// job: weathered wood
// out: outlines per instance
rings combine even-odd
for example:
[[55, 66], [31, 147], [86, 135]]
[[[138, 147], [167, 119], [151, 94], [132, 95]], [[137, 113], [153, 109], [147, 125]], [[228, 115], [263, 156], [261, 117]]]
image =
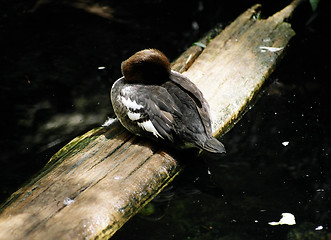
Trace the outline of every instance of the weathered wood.
[[[211, 108], [211, 113], [213, 121], [213, 132], [217, 135], [225, 134], [240, 118], [258, 93], [267, 78], [274, 69], [281, 58], [290, 39], [295, 33], [291, 28], [289, 23], [284, 22], [291, 14], [300, 1], [293, 1], [291, 4], [279, 12], [265, 20], [257, 20], [253, 18], [258, 5], [243, 14], [212, 41], [208, 46], [208, 51], [204, 51], [184, 75], [192, 79], [201, 90], [211, 106], [221, 106]], [[211, 83], [206, 85], [206, 81]]]
[[[1, 208], [0, 223], [0, 239], [107, 239], [166, 186], [181, 171], [181, 166], [169, 153], [156, 149], [154, 145], [147, 140], [133, 136], [125, 130], [116, 121], [108, 127], [100, 127], [74, 139], [51, 158], [50, 162], [37, 176], [11, 196]], [[173, 65], [173, 70], [187, 70], [184, 74], [197, 84], [209, 103], [214, 121], [213, 128], [215, 134], [222, 134], [237, 121], [255, 97], [283, 54], [288, 42], [295, 35], [290, 25], [283, 20], [289, 17], [299, 2], [298, 0], [280, 12], [265, 20], [255, 19], [259, 5], [255, 5], [240, 16], [220, 34], [209, 42], [205, 49], [195, 46], [182, 55]], [[191, 66], [185, 66], [185, 62], [194, 55], [198, 56]]]

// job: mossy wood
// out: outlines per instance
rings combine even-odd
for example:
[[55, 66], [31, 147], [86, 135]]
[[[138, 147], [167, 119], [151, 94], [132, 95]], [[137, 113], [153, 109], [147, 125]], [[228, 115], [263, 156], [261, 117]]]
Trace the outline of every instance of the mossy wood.
[[[122, 128], [117, 120], [108, 127], [96, 128], [81, 136], [74, 139], [53, 156], [45, 168], [27, 184], [12, 195], [1, 207], [0, 224], [0, 240], [31, 239], [108, 239], [127, 221], [164, 188], [181, 170], [180, 164], [167, 152], [156, 149], [151, 142], [134, 136]], [[299, 1], [294, 1], [291, 5], [265, 20], [258, 20], [258, 4], [245, 12], [213, 39], [209, 39], [210, 35], [204, 39], [205, 49], [194, 45], [172, 64], [173, 69], [182, 72], [198, 85], [210, 105], [213, 121], [213, 130], [215, 135], [220, 135], [226, 132], [240, 117], [246, 111], [283, 54], [288, 42], [295, 34], [289, 23], [283, 21], [289, 17]]]

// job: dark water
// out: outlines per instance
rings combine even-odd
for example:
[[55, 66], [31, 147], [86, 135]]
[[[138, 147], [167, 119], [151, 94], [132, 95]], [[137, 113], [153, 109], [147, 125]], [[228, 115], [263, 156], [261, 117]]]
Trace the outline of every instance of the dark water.
[[[168, 189], [142, 213], [132, 219], [115, 235], [114, 239], [317, 239], [330, 239], [330, 154], [331, 150], [330, 105], [330, 40], [325, 36], [331, 25], [328, 13], [331, 9], [323, 0], [318, 10], [314, 15], [306, 4], [292, 21], [297, 34], [291, 43], [290, 51], [272, 76], [271, 84], [258, 102], [223, 139], [228, 151], [227, 155], [221, 159], [195, 159]], [[226, 24], [255, 2], [245, 1], [237, 3], [209, 1], [99, 1], [113, 9], [113, 18], [107, 19], [93, 15], [69, 5], [67, 1], [41, 5], [34, 9], [36, 0], [2, 3], [0, 29], [0, 97], [2, 117], [0, 123], [2, 133], [0, 141], [1, 150], [0, 165], [0, 200], [2, 201], [42, 167], [57, 150], [75, 136], [103, 123], [107, 116], [113, 116], [108, 94], [112, 84], [120, 75], [120, 62], [136, 51], [144, 48], [153, 47], [164, 51], [172, 60], [217, 23]], [[269, 222], [280, 220], [281, 214], [286, 212], [294, 214], [297, 225], [270, 226]], [[273, 5], [264, 2], [266, 16], [286, 5], [284, 1]]]

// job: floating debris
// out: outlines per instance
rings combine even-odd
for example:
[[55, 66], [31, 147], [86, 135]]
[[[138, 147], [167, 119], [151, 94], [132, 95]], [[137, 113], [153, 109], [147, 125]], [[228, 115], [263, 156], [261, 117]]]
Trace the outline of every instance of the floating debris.
[[273, 226], [278, 225], [295, 225], [296, 223], [294, 215], [290, 213], [282, 213], [282, 217], [279, 222], [269, 222], [268, 224]]
[[282, 143], [283, 146], [288, 146], [289, 145], [289, 141], [285, 141], [283, 142]]
[[323, 226], [319, 226], [314, 229], [317, 231], [324, 229], [323, 228]]

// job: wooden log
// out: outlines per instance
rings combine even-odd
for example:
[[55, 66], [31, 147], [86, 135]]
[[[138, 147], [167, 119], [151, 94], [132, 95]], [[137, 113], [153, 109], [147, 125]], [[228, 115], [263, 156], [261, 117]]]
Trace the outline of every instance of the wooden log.
[[[1, 206], [0, 225], [0, 239], [108, 239], [127, 221], [164, 188], [182, 170], [179, 163], [170, 153], [157, 149], [155, 145], [147, 140], [133, 136], [121, 127], [118, 121], [114, 121], [110, 126], [97, 128], [73, 140], [52, 157], [50, 161], [41, 172], [23, 187], [16, 192]], [[212, 116], [214, 120], [213, 126], [214, 134], [220, 135], [225, 133], [251, 105], [251, 103], [282, 56], [289, 41], [295, 34], [289, 23], [284, 22], [291, 14], [300, 1], [296, 0], [286, 8], [265, 20], [256, 19], [259, 4], [254, 6], [245, 12], [216, 37], [209, 41], [205, 49], [195, 46], [183, 54], [172, 66], [174, 70], [187, 70], [184, 74], [197, 84], [210, 104]]]

